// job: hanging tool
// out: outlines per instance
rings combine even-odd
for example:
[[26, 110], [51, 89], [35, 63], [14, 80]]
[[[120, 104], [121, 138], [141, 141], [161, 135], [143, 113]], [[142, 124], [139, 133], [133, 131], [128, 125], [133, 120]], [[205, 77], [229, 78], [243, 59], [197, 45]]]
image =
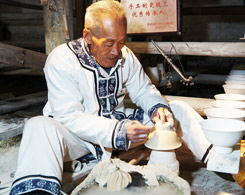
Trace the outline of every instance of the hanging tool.
[[[151, 41], [153, 44], [157, 49], [160, 53], [172, 67], [179, 75], [181, 78], [181, 82], [184, 82], [182, 83], [186, 85], [191, 84], [189, 85], [194, 85], [193, 79], [190, 75], [188, 79], [186, 78], [185, 77], [178, 68], [174, 65], [172, 61], [163, 51], [152, 39]], [[169, 86], [171, 86], [171, 83], [168, 83]]]

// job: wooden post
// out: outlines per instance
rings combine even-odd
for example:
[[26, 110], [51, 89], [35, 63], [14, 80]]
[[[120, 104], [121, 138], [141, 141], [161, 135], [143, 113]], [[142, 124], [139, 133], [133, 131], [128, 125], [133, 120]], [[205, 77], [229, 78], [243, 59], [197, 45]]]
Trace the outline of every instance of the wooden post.
[[43, 5], [43, 16], [44, 20], [45, 38], [46, 50], [46, 54], [49, 54], [55, 47], [72, 39], [73, 39], [73, 33], [72, 10], [71, 1], [69, 0], [41, 0], [41, 4]]

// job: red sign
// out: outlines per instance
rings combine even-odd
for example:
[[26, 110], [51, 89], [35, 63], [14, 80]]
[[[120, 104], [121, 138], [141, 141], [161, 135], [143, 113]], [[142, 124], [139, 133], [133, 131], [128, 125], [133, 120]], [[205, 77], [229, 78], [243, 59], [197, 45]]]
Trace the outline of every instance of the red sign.
[[121, 2], [124, 7], [126, 11], [128, 23], [127, 34], [143, 33], [150, 33], [173, 32], [178, 32], [178, 17], [177, 0], [121, 0]]

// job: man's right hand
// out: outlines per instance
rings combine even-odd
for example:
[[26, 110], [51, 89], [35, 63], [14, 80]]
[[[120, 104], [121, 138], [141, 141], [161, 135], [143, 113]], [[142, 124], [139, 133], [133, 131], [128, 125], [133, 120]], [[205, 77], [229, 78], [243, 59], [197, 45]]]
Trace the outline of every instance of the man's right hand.
[[126, 130], [127, 138], [134, 143], [146, 142], [144, 141], [146, 141], [149, 134], [150, 133], [154, 130], [154, 126], [146, 126], [140, 123], [140, 122], [136, 120], [129, 123], [128, 124], [126, 128]]

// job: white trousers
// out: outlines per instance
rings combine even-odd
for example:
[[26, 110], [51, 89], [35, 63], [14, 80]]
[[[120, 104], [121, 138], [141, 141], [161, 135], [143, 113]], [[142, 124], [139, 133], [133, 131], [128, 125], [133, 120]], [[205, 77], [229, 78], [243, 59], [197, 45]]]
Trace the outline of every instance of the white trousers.
[[[60, 194], [60, 188], [62, 179], [63, 167], [63, 162], [74, 160], [91, 152], [94, 154], [96, 153], [93, 147], [88, 143], [78, 138], [67, 130], [62, 124], [51, 118], [43, 116], [40, 116], [29, 119], [25, 125], [23, 133], [23, 137], [21, 142], [14, 182], [12, 186], [11, 195], [29, 192], [37, 189], [44, 190], [52, 194]], [[198, 159], [202, 159], [210, 144], [206, 139], [200, 126], [199, 122], [204, 119], [189, 106], [184, 102], [176, 100], [169, 103], [175, 119], [180, 123], [180, 128], [178, 128], [177, 133], [183, 141]]]

